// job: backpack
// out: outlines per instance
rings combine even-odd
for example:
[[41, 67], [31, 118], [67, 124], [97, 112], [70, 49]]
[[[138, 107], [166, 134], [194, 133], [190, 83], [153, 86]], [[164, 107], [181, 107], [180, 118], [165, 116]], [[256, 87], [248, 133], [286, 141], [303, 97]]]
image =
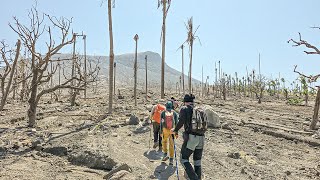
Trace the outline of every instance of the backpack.
[[199, 108], [193, 108], [192, 119], [191, 117], [190, 128], [190, 133], [192, 133], [202, 135], [207, 131], [208, 125], [208, 118], [206, 116], [205, 112], [202, 108], [198, 107]]
[[167, 129], [172, 129], [173, 127], [173, 121], [174, 121], [173, 117], [174, 115], [172, 111], [171, 114], [172, 115], [168, 115], [166, 111], [165, 113], [165, 124]]
[[[161, 113], [164, 113], [163, 126], [168, 129], [171, 129], [175, 127], [175, 119], [177, 118], [177, 114], [173, 111], [171, 111], [171, 113], [166, 111], [165, 111]], [[169, 116], [168, 112], [169, 113], [171, 114]]]
[[155, 108], [154, 113], [152, 118], [154, 118], [152, 119], [156, 121], [154, 122], [160, 123], [160, 121], [161, 117], [160, 117], [162, 112], [166, 110], [165, 106], [160, 104], [157, 104]]

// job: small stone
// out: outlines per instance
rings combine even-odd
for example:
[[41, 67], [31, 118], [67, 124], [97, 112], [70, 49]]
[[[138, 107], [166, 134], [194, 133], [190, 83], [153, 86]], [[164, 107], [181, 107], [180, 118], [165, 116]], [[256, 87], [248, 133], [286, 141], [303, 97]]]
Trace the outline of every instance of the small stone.
[[234, 152], [236, 153], [232, 153], [228, 154], [228, 157], [235, 159], [240, 159], [240, 153], [238, 152]]
[[262, 150], [263, 148], [261, 146], [257, 146], [257, 150], [258, 149]]
[[59, 123], [58, 125], [59, 127], [62, 126], [62, 123]]
[[116, 133], [112, 133], [113, 138], [114, 137], [117, 137], [119, 135]]
[[242, 174], [246, 174], [244, 167], [243, 169], [242, 167], [241, 172]]
[[299, 113], [298, 115], [297, 113], [296, 117], [300, 117]]
[[285, 170], [285, 174], [288, 176], [291, 175], [291, 172], [287, 170], [286, 172]]
[[270, 120], [269, 116], [268, 118], [267, 116], [266, 120]]
[[240, 107], [240, 112], [245, 112], [246, 108], [244, 107]]
[[128, 136], [132, 136], [132, 134], [128, 134]]

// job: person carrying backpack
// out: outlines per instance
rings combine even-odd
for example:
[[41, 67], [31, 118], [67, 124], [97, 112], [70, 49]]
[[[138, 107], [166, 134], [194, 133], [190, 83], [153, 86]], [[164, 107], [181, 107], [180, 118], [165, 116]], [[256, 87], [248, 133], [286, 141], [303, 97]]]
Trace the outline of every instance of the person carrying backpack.
[[[171, 133], [171, 129], [175, 127], [177, 127], [176, 126], [178, 122], [178, 117], [177, 113], [173, 110], [173, 105], [172, 101], [168, 101], [166, 104], [166, 110], [161, 113], [161, 127], [160, 131], [162, 136], [162, 148], [164, 155], [163, 153], [162, 161], [165, 161], [169, 159], [169, 165], [173, 165], [174, 151], [174, 141], [173, 137]], [[168, 155], [168, 139], [169, 141], [169, 158]]]
[[160, 135], [160, 127], [161, 115], [162, 111], [165, 111], [165, 106], [160, 103], [159, 103], [155, 105], [154, 105], [151, 111], [151, 115], [150, 119], [152, 120], [153, 127], [154, 143], [153, 147], [154, 149], [158, 147], [159, 145], [159, 151], [163, 150], [162, 149], [162, 143], [161, 145], [162, 137]]
[[[187, 175], [189, 179], [194, 180], [201, 180], [202, 175], [201, 170], [201, 162], [204, 145], [204, 139], [205, 139], [204, 135], [207, 129], [207, 119], [204, 112], [201, 108], [194, 108], [194, 101], [195, 97], [191, 94], [186, 94], [183, 100], [185, 105], [181, 109], [179, 115], [179, 122], [175, 128], [171, 129], [171, 133], [177, 134], [179, 129], [184, 126], [183, 140], [183, 144], [181, 148], [181, 155], [180, 157], [181, 163], [184, 168]], [[194, 169], [189, 161], [189, 157], [193, 154]]]

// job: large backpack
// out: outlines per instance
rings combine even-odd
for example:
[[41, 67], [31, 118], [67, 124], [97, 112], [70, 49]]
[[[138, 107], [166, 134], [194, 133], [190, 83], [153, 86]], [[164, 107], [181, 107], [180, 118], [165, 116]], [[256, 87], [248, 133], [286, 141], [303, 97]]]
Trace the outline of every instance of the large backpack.
[[163, 127], [169, 129], [175, 128], [175, 119], [177, 119], [177, 115], [174, 111], [168, 112], [164, 111], [162, 112], [164, 117], [163, 122]]
[[197, 135], [202, 135], [207, 131], [208, 125], [208, 118], [206, 116], [205, 112], [202, 108], [198, 107], [199, 108], [193, 108], [193, 110], [190, 127], [190, 133], [199, 134]]

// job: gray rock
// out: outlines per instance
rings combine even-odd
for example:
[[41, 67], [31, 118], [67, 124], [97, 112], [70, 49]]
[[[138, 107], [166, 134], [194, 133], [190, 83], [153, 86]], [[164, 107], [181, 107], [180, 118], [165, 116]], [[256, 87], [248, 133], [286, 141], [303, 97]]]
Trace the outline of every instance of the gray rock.
[[68, 155], [68, 159], [72, 164], [76, 165], [85, 166], [90, 168], [104, 170], [108, 170], [108, 171], [112, 170], [117, 163], [110, 157], [105, 155], [102, 155], [96, 152], [86, 151], [82, 152], [78, 152], [73, 154]]
[[131, 115], [129, 119], [129, 120], [128, 124], [131, 125], [138, 125], [140, 121], [139, 118], [134, 115]]
[[66, 147], [60, 146], [62, 147], [57, 146], [59, 147], [54, 147], [44, 148], [43, 152], [44, 150], [44, 152], [52, 154], [58, 156], [66, 156], [68, 151]]
[[240, 107], [240, 112], [245, 112], [246, 110], [246, 108], [244, 107]]

